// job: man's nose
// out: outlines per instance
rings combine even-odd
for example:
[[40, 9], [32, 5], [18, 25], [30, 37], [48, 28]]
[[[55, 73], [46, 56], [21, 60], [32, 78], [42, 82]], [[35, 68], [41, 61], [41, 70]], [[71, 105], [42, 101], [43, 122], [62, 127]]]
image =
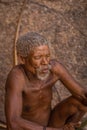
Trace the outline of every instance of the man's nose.
[[45, 58], [42, 59], [42, 64], [45, 65], [49, 64], [48, 63], [48, 60]]

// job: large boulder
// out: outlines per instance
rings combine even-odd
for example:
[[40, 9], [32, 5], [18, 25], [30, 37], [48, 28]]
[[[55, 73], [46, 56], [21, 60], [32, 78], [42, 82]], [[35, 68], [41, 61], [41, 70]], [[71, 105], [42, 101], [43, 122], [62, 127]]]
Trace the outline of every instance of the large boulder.
[[[19, 36], [24, 34], [27, 32], [31, 31], [35, 31], [40, 33], [44, 35], [50, 42], [52, 46], [51, 48], [52, 56], [57, 58], [70, 72], [75, 79], [80, 83], [81, 83], [83, 87], [86, 87], [87, 81], [87, 1], [85, 0], [78, 0], [80, 1], [72, 0], [27, 0], [22, 14], [20, 28], [19, 32]], [[18, 22], [24, 2], [23, 0], [19, 1], [20, 0], [1, 0], [0, 3], [0, 120], [1, 120], [5, 121], [4, 106], [5, 88], [5, 84], [7, 76], [9, 72], [13, 66], [13, 46], [14, 44], [17, 27]], [[61, 100], [65, 98], [70, 95], [70, 94], [67, 89], [63, 86], [61, 82], [58, 81], [55, 86], [56, 88], [57, 89], [53, 89], [54, 93], [53, 97], [54, 97], [52, 104], [53, 107], [58, 101], [58, 97], [60, 101]]]

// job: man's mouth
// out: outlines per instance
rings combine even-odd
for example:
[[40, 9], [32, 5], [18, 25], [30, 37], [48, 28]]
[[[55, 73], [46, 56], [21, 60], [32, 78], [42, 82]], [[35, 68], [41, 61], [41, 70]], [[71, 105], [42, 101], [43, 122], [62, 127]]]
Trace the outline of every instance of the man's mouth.
[[49, 76], [50, 72], [50, 67], [48, 66], [41, 66], [40, 68], [36, 69], [36, 71], [38, 79], [43, 80], [44, 80]]
[[49, 73], [51, 67], [49, 65], [47, 66], [39, 66], [41, 67], [37, 68], [37, 72], [41, 74], [45, 74]]
[[41, 71], [42, 73], [46, 73], [50, 70], [47, 68], [43, 69]]

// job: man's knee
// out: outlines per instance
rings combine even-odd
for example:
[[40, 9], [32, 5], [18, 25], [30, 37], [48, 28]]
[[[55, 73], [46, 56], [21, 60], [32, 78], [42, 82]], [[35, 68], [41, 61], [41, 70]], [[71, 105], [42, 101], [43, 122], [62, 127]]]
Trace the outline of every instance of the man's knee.
[[49, 122], [50, 122], [51, 126], [53, 125], [56, 126], [60, 126], [61, 124], [61, 126], [65, 124], [68, 118], [69, 120], [70, 118], [70, 122], [74, 121], [78, 122], [76, 121], [80, 120], [85, 113], [85, 109], [87, 112], [87, 107], [85, 108], [81, 102], [74, 97], [72, 96], [70, 97], [69, 97], [61, 102], [55, 106], [55, 107], [52, 111]]

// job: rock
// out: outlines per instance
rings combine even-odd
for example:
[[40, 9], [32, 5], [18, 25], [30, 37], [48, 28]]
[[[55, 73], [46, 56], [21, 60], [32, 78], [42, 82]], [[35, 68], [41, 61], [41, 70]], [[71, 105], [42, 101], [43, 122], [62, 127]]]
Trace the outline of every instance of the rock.
[[[55, 55], [56, 57], [60, 62], [64, 64], [64, 66], [68, 69], [75, 79], [81, 83], [85, 88], [87, 84], [87, 10], [86, 5], [87, 7], [87, 1], [85, 0], [75, 1], [77, 0], [53, 0], [34, 0], [29, 0], [31, 1], [27, 1], [27, 3], [24, 9], [23, 16], [22, 14], [21, 24], [20, 28], [19, 35], [22, 35], [29, 31], [36, 31], [44, 35], [50, 42], [53, 47], [51, 47], [52, 54], [53, 58]], [[13, 47], [17, 26], [18, 21], [21, 10], [21, 8], [23, 4], [23, 0], [19, 1], [20, 0], [8, 0], [10, 1], [2, 0], [0, 2], [0, 53], [0, 119], [1, 119], [5, 121], [4, 106], [5, 86], [7, 75], [11, 69], [13, 65]], [[71, 95], [59, 81], [57, 84], [56, 82], [56, 88], [57, 88], [60, 95], [60, 99], [62, 100], [68, 96]], [[54, 105], [57, 101], [57, 93], [55, 92], [54, 97], [56, 98], [53, 102]]]

